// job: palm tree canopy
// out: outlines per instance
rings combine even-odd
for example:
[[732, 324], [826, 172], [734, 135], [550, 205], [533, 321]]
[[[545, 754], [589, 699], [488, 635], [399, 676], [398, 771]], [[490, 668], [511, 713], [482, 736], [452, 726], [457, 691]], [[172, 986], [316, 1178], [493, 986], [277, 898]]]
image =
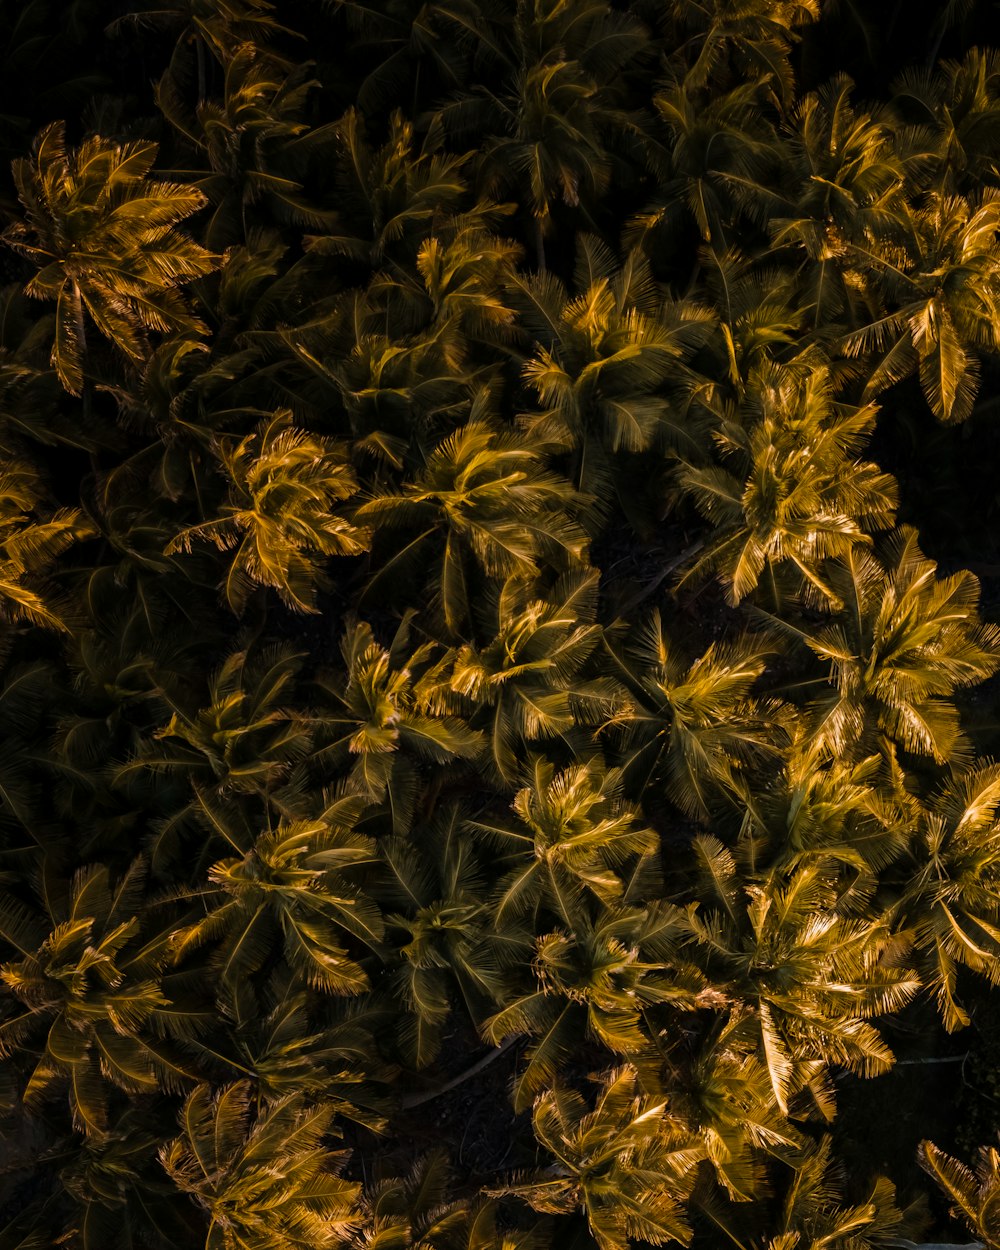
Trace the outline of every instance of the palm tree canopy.
[[54, 122], [39, 135], [33, 158], [15, 161], [14, 176], [26, 217], [6, 230], [5, 240], [33, 262], [38, 272], [25, 288], [29, 295], [56, 301], [56, 323], [52, 362], [65, 388], [77, 395], [82, 387], [85, 325], [84, 308], [99, 330], [131, 359], [142, 359], [145, 332], [207, 329], [185, 306], [177, 287], [217, 267], [220, 260], [176, 229], [177, 223], [199, 210], [206, 203], [201, 193], [182, 183], [148, 180], [157, 152], [157, 144], [137, 142], [117, 144], [94, 136], [74, 150], [66, 147], [64, 124]]
[[[1000, 68], [988, 0], [921, 6], [847, 0], [0, 0], [0, 217], [0, 1250], [630, 1250], [676, 1244], [702, 1250], [883, 1250], [947, 1243], [958, 1219], [983, 1246], [996, 1244], [997, 1154], [989, 1142], [1000, 979], [1000, 774], [995, 684], [1000, 663], [996, 397], [1000, 339]], [[912, 1203], [926, 1177], [944, 1202]]]

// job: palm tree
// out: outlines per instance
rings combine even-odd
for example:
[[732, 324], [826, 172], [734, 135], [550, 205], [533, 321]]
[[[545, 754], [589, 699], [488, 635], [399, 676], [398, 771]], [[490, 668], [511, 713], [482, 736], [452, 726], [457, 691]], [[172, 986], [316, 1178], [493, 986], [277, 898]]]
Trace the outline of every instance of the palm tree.
[[[826, 361], [802, 345], [808, 338], [808, 308], [803, 306], [802, 287], [795, 274], [787, 267], [764, 263], [730, 247], [722, 251], [706, 246], [699, 250], [699, 263], [704, 272], [705, 289], [718, 316], [720, 333], [713, 336], [711, 366], [703, 370], [707, 381], [694, 394], [698, 404], [715, 422], [728, 420], [727, 400], [735, 396], [744, 401], [762, 374], [766, 376], [770, 362], [793, 365], [804, 360], [822, 368]], [[706, 460], [711, 445], [707, 431], [692, 450]]]
[[857, 547], [831, 568], [830, 588], [845, 605], [845, 611], [828, 624], [809, 631], [794, 629], [820, 659], [828, 662], [836, 692], [814, 703], [817, 738], [836, 756], [856, 757], [893, 744], [911, 753], [930, 757], [939, 763], [958, 758], [967, 749], [957, 710], [950, 698], [955, 690], [980, 682], [995, 671], [1000, 660], [1000, 628], [980, 622], [978, 611], [979, 585], [974, 575], [964, 570], [943, 578], [936, 577], [936, 564], [921, 553], [914, 529], [903, 527], [891, 535], [879, 557]]
[[154, 1247], [158, 1250], [196, 1242], [201, 1231], [198, 1218], [191, 1205], [164, 1174], [157, 1158], [159, 1139], [150, 1129], [148, 1104], [144, 1114], [134, 1104], [115, 1117], [109, 1132], [74, 1140], [71, 1147], [58, 1153], [69, 1160], [59, 1169], [58, 1184], [73, 1201], [65, 1217], [64, 1238], [82, 1250], [99, 1250], [110, 1243], [127, 1250]]
[[[23, 1094], [26, 1105], [33, 1108], [60, 1088], [67, 1088], [74, 1126], [83, 1134], [100, 1136], [108, 1129], [108, 1086], [133, 1094], [157, 1091], [161, 1081], [176, 1090], [179, 1072], [159, 1061], [156, 1045], [148, 1032], [170, 1003], [160, 984], [169, 959], [170, 929], [149, 933], [138, 920], [144, 896], [145, 865], [137, 860], [113, 886], [106, 865], [91, 865], [78, 871], [67, 888], [48, 893], [42, 909], [27, 907], [8, 895], [1, 900], [0, 937], [20, 955], [0, 965], [0, 978], [10, 998], [0, 1021], [0, 1058], [26, 1047], [32, 1066]], [[37, 1050], [33, 1038], [44, 1037]]]
[[676, 1001], [688, 1007], [694, 995], [660, 959], [644, 957], [643, 942], [663, 924], [654, 911], [623, 907], [605, 908], [592, 920], [582, 905], [575, 910], [572, 929], [561, 928], [535, 938], [534, 983], [511, 995], [505, 1005], [485, 1022], [482, 1033], [494, 1045], [511, 1036], [524, 1035], [532, 1039], [524, 1054], [527, 1062], [514, 1081], [513, 1095], [514, 1110], [523, 1110], [539, 1092], [548, 1087], [583, 1033], [614, 1055], [641, 1055], [650, 1049], [650, 1038], [642, 1014], [651, 1005]]
[[[787, 1159], [803, 1146], [805, 1137], [786, 1117], [776, 1099], [766, 1065], [758, 1058], [738, 1019], [719, 1019], [700, 1041], [695, 1056], [686, 1055], [683, 1034], [676, 1034], [666, 1054], [663, 1069], [663, 1086], [670, 1090], [673, 1111], [700, 1137], [715, 1177], [731, 1201], [745, 1204], [767, 1192], [766, 1158]], [[701, 994], [701, 1005], [708, 1005], [719, 992], [708, 985]]]
[[[894, 1184], [883, 1176], [866, 1177], [862, 1189], [855, 1174], [846, 1177], [839, 1159], [835, 1158], [829, 1134], [813, 1139], [795, 1130], [785, 1121], [785, 1141], [778, 1143], [779, 1133], [759, 1144], [775, 1155], [765, 1175], [759, 1165], [755, 1170], [758, 1183], [745, 1192], [729, 1192], [724, 1199], [703, 1185], [696, 1186], [689, 1203], [707, 1221], [702, 1227], [720, 1231], [734, 1247], [759, 1246], [764, 1250], [788, 1250], [795, 1245], [817, 1250], [824, 1246], [850, 1246], [862, 1250], [874, 1250], [883, 1245], [913, 1245], [904, 1235], [914, 1234], [921, 1221], [913, 1208], [899, 1209]], [[846, 1200], [845, 1189], [854, 1197], [853, 1203]], [[745, 1096], [742, 1087], [736, 1097]]]
[[227, 839], [223, 831], [232, 822], [239, 828], [266, 827], [272, 813], [293, 821], [303, 816], [301, 801], [283, 796], [296, 764], [309, 752], [310, 734], [306, 713], [289, 705], [301, 657], [283, 647], [270, 646], [250, 656], [246, 650], [234, 652], [208, 680], [208, 690], [198, 695], [187, 682], [176, 689], [157, 687], [165, 705], [151, 733], [147, 722], [127, 760], [112, 769], [111, 790], [134, 811], [142, 811], [153, 868], [159, 874], [177, 872], [184, 881], [205, 872]]
[[91, 522], [83, 517], [79, 509], [56, 509], [45, 515], [43, 486], [30, 460], [5, 448], [4, 462], [0, 472], [0, 620], [13, 624], [22, 623], [68, 632], [69, 628], [64, 619], [66, 607], [45, 583], [44, 574], [75, 542], [94, 536], [96, 532]]
[[912, 931], [923, 982], [934, 994], [946, 1028], [951, 1031], [970, 1023], [970, 1016], [955, 998], [958, 969], [962, 965], [987, 977], [995, 985], [1000, 979], [1000, 766], [988, 763], [968, 770], [957, 769], [924, 810], [912, 843], [905, 882], [898, 904], [900, 921]]
[[530, 782], [515, 795], [512, 807], [517, 819], [476, 819], [468, 826], [501, 852], [500, 866], [511, 864], [498, 883], [493, 913], [497, 922], [527, 913], [535, 920], [543, 908], [571, 929], [587, 893], [610, 907], [624, 899], [627, 877], [640, 871], [636, 861], [651, 857], [660, 845], [654, 831], [643, 826], [637, 808], [621, 799], [622, 780], [618, 770], [606, 770], [599, 759], [587, 760], [557, 773], [551, 762], [537, 755], [525, 771]]
[[185, 1050], [198, 1056], [202, 1070], [225, 1079], [247, 1079], [260, 1103], [270, 1103], [294, 1094], [321, 1101], [340, 1116], [379, 1133], [386, 1128], [385, 1110], [389, 1102], [385, 1089], [392, 1071], [372, 1053], [372, 1033], [364, 1025], [364, 1008], [372, 1006], [367, 998], [318, 999], [289, 968], [273, 969], [263, 984], [244, 976], [219, 985], [216, 999], [218, 1028], [187, 1040]]
[[[481, 892], [476, 897], [459, 889], [418, 907], [413, 915], [387, 915], [387, 924], [404, 932], [407, 939], [399, 948], [400, 962], [389, 984], [401, 1010], [397, 1026], [400, 1052], [408, 1065], [419, 1071], [438, 1058], [453, 1009], [451, 991], [457, 987], [469, 1017], [477, 1027], [502, 997], [502, 959], [504, 940], [491, 933], [486, 902]], [[406, 858], [394, 847], [386, 851], [386, 858], [397, 872]]]
[[374, 860], [373, 842], [349, 830], [320, 820], [289, 823], [258, 834], [247, 847], [247, 839], [217, 823], [216, 830], [228, 839], [237, 854], [215, 862], [208, 870], [208, 887], [197, 891], [205, 915], [174, 930], [172, 952], [179, 959], [206, 943], [217, 943], [211, 962], [218, 984], [230, 986], [257, 971], [279, 951], [305, 983], [330, 995], [358, 995], [369, 987], [368, 975], [343, 946], [343, 935], [379, 951], [384, 928], [377, 906], [350, 882], [348, 869]]
[[897, 779], [888, 774], [883, 757], [875, 755], [855, 761], [832, 755], [814, 737], [800, 733], [785, 752], [778, 771], [750, 773], [737, 780], [739, 818], [741, 822], [739, 852], [753, 870], [790, 872], [802, 866], [816, 866], [839, 877], [844, 907], [851, 897], [866, 898], [866, 891], [874, 891], [883, 873], [904, 854], [912, 819], [920, 819], [914, 803], [898, 790]]
[[286, 707], [302, 657], [285, 647], [271, 645], [251, 655], [248, 650], [233, 651], [208, 681], [207, 702], [200, 708], [188, 689], [179, 700], [162, 690], [170, 715], [168, 722], [155, 729], [134, 758], [116, 770], [116, 784], [125, 785], [144, 772], [182, 773], [186, 784], [193, 785], [196, 795], [202, 785], [221, 794], [269, 791], [309, 749], [309, 731], [303, 712]]
[[445, 1151], [436, 1150], [415, 1160], [407, 1176], [381, 1176], [365, 1189], [360, 1205], [364, 1220], [343, 1244], [344, 1250], [366, 1250], [370, 1247], [405, 1246], [414, 1250], [435, 1250], [436, 1245], [460, 1246], [459, 1238], [471, 1222], [468, 1201], [452, 1197], [450, 1169]]
[[216, 268], [222, 261], [175, 229], [177, 223], [203, 207], [206, 199], [197, 189], [181, 184], [147, 179], [159, 148], [151, 142], [118, 143], [96, 136], [86, 139], [77, 150], [66, 149], [64, 122], [53, 122], [38, 135], [33, 158], [14, 161], [13, 172], [26, 218], [7, 227], [2, 239], [39, 268], [25, 289], [30, 296], [56, 300], [55, 340], [51, 360], [63, 386], [77, 396], [84, 385], [87, 360], [86, 317], [133, 362], [144, 359], [148, 331], [206, 333], [206, 326], [189, 312], [178, 287]]
[[474, 363], [476, 348], [503, 351], [513, 336], [515, 314], [504, 295], [504, 287], [514, 272], [515, 262], [521, 257], [520, 249], [483, 229], [479, 218], [490, 210], [486, 208], [461, 215], [448, 227], [420, 244], [415, 263], [423, 287], [419, 292], [423, 302], [431, 303], [426, 336], [439, 345], [443, 362], [458, 378]]
[[948, 60], [931, 69], [924, 68], [905, 70], [894, 87], [891, 111], [900, 124], [919, 127], [923, 142], [921, 146], [931, 159], [923, 161], [923, 182], [930, 180], [943, 192], [964, 194], [995, 182], [994, 157], [1000, 117], [1000, 63], [993, 49], [970, 48], [960, 61]]
[[196, 538], [211, 540], [221, 552], [236, 550], [223, 582], [225, 600], [236, 614], [242, 613], [253, 585], [273, 587], [287, 606], [301, 612], [316, 612], [316, 589], [330, 586], [319, 558], [360, 554], [368, 548], [369, 532], [336, 512], [337, 506], [357, 492], [358, 486], [343, 444], [294, 427], [290, 410], [281, 410], [259, 424], [255, 432], [235, 444], [219, 444], [218, 454], [229, 488], [229, 500], [222, 508], [223, 516], [185, 528], [166, 545], [165, 554], [190, 550]]
[[902, 241], [888, 245], [853, 243], [849, 250], [854, 265], [865, 268], [882, 303], [878, 314], [869, 324], [845, 336], [843, 346], [849, 355], [867, 355], [870, 361], [864, 399], [870, 398], [916, 371], [931, 411], [942, 421], [959, 422], [970, 416], [978, 389], [979, 353], [1000, 348], [996, 327], [1000, 308], [1000, 246], [995, 239], [1000, 228], [1000, 193], [987, 189], [973, 199], [932, 191], [920, 207], [906, 209], [901, 223]]
[[532, 1111], [536, 1137], [555, 1161], [534, 1176], [519, 1178], [490, 1192], [498, 1196], [519, 1196], [539, 1211], [565, 1215], [581, 1208], [586, 1213], [589, 1229], [601, 1250], [629, 1250], [633, 1237], [658, 1246], [675, 1240], [687, 1245], [692, 1235], [681, 1205], [691, 1192], [696, 1166], [705, 1155], [699, 1142], [669, 1110], [666, 1102], [640, 1092], [636, 1069], [626, 1063], [604, 1076], [592, 1109], [577, 1092], [559, 1085], [541, 1094]]
[[454, 1196], [452, 1169], [443, 1150], [435, 1149], [415, 1160], [406, 1175], [383, 1175], [384, 1168], [376, 1164], [376, 1179], [365, 1188], [360, 1204], [363, 1220], [343, 1244], [345, 1250], [391, 1250], [404, 1246], [413, 1250], [436, 1250], [440, 1246], [463, 1250], [539, 1250], [540, 1243], [532, 1232], [504, 1227], [502, 1233], [498, 1228], [498, 1202], [482, 1197], [471, 1199]]
[[264, 49], [267, 40], [276, 36], [294, 34], [271, 16], [275, 6], [267, 0], [141, 0], [147, 7], [135, 10], [115, 19], [107, 28], [107, 34], [116, 35], [124, 25], [179, 31], [167, 73], [160, 83], [160, 91], [167, 81], [174, 87], [186, 78], [185, 53], [193, 46], [196, 59], [198, 104], [206, 100], [208, 85], [208, 66], [205, 55], [207, 50], [223, 67], [242, 44], [254, 44]]
[[[309, 262], [325, 256], [372, 257], [387, 263], [365, 292], [354, 292], [349, 300], [337, 300], [313, 322], [281, 335], [298, 359], [334, 390], [357, 440], [356, 449], [399, 469], [407, 451], [423, 457], [426, 449], [414, 446], [414, 433], [449, 428], [457, 414], [466, 415], [470, 401], [483, 415], [488, 408], [485, 387], [495, 380], [497, 351], [509, 354], [515, 316], [504, 291], [521, 253], [518, 246], [492, 232], [512, 207], [479, 202], [467, 211], [449, 213], [434, 202], [443, 192], [455, 190], [452, 171], [430, 169], [426, 176], [445, 185], [424, 186], [420, 177], [397, 179], [385, 190], [389, 205], [372, 189], [376, 229], [383, 209], [400, 209], [384, 230], [385, 240], [368, 243], [349, 234], [306, 237]], [[406, 154], [394, 150], [391, 164]], [[381, 170], [387, 178], [396, 171]]]
[[243, 242], [253, 233], [253, 224], [262, 220], [321, 229], [332, 221], [332, 215], [306, 199], [302, 183], [309, 173], [310, 161], [333, 143], [332, 127], [311, 128], [306, 121], [309, 94], [320, 84], [310, 76], [312, 64], [288, 67], [252, 42], [236, 44], [225, 59], [221, 101], [201, 100], [193, 116], [186, 109], [171, 75], [164, 76], [158, 87], [158, 104], [175, 128], [186, 137], [210, 171], [195, 184], [214, 209], [201, 237], [215, 250]]
[[905, 1215], [897, 1205], [894, 1185], [883, 1176], [865, 1182], [870, 1186], [864, 1201], [849, 1205], [844, 1202], [842, 1173], [832, 1156], [832, 1144], [829, 1135], [803, 1149], [794, 1161], [792, 1174], [783, 1197], [780, 1215], [773, 1225], [773, 1237], [768, 1243], [768, 1250], [778, 1250], [794, 1244], [815, 1247], [826, 1245], [850, 1245], [861, 1250], [873, 1250], [887, 1244], [898, 1244], [902, 1233], [908, 1230]]
[[566, 574], [544, 593], [534, 581], [513, 577], [488, 599], [480, 615], [489, 640], [483, 646], [468, 642], [454, 650], [450, 668], [441, 683], [442, 708], [469, 716], [473, 726], [483, 732], [488, 745], [486, 764], [505, 787], [520, 782], [526, 747], [542, 742], [561, 741], [582, 755], [592, 754], [594, 735], [624, 713], [630, 702], [621, 682], [602, 674], [593, 660], [601, 642], [602, 630], [596, 622], [598, 580], [593, 572]]
[[1000, 1154], [995, 1147], [981, 1147], [975, 1171], [948, 1155], [926, 1139], [918, 1148], [918, 1161], [952, 1203], [952, 1210], [977, 1238], [981, 1238], [984, 1250], [996, 1250], [1000, 1245], [1000, 1223], [997, 1216], [997, 1197], [1000, 1190]]
[[856, 240], [863, 247], [871, 240], [892, 240], [898, 232], [898, 215], [906, 213], [904, 187], [914, 171], [900, 129], [886, 110], [857, 111], [851, 103], [852, 81], [842, 74], [798, 102], [793, 117], [794, 130], [782, 153], [796, 184], [788, 209], [775, 213], [769, 225], [775, 247], [793, 247], [803, 255], [801, 273], [813, 326], [828, 329], [833, 323], [855, 323], [864, 316], [851, 263], [850, 244]]
[[538, 343], [523, 368], [524, 381], [537, 396], [541, 412], [523, 414], [522, 421], [535, 438], [570, 455], [570, 477], [575, 487], [593, 497], [595, 515], [604, 517], [613, 492], [626, 515], [632, 516], [634, 484], [616, 469], [622, 454], [668, 447], [689, 448], [691, 434], [680, 399], [697, 384], [685, 364], [708, 337], [711, 314], [691, 301], [667, 302], [656, 287], [648, 263], [635, 252], [620, 266], [610, 251], [593, 236], [583, 236], [574, 273], [579, 293], [573, 299], [552, 275], [516, 277], [509, 286], [509, 298]]
[[422, 1069], [437, 1058], [446, 1035], [445, 1026], [457, 1011], [477, 1030], [505, 997], [509, 970], [531, 956], [532, 936], [527, 925], [494, 921], [487, 863], [469, 836], [465, 806], [452, 800], [432, 808], [432, 795], [422, 795], [424, 812], [415, 816], [406, 832], [378, 838], [379, 870], [370, 887], [384, 909], [387, 929], [394, 946], [381, 987], [398, 1006], [395, 1028], [399, 1051], [409, 1068]]
[[432, 119], [418, 144], [413, 123], [397, 109], [390, 113], [386, 141], [376, 149], [367, 140], [363, 116], [356, 108], [349, 108], [334, 126], [338, 147], [336, 228], [321, 235], [306, 235], [306, 247], [321, 255], [341, 255], [364, 261], [377, 270], [389, 260], [413, 261], [421, 242], [451, 216], [459, 216], [468, 206], [474, 192], [467, 172], [470, 156], [444, 151], [444, 132], [439, 118]]
[[412, 812], [415, 759], [443, 765], [458, 759], [474, 759], [482, 749], [482, 737], [457, 716], [440, 713], [438, 693], [447, 657], [431, 642], [411, 649], [409, 616], [401, 625], [388, 648], [378, 645], [368, 622], [350, 622], [341, 641], [344, 670], [321, 671], [316, 680], [315, 735], [309, 766], [327, 771], [350, 766], [350, 779], [375, 802], [387, 801], [396, 833], [403, 831]]
[[[393, 482], [427, 460], [428, 444], [467, 421], [488, 421], [494, 416], [500, 361], [509, 354], [514, 314], [504, 286], [520, 253], [515, 245], [489, 232], [511, 208], [480, 203], [457, 210], [450, 200], [465, 201], [465, 180], [446, 165], [437, 169], [438, 144], [429, 142], [430, 162], [412, 156], [416, 171], [409, 175], [410, 150], [380, 152], [376, 161], [366, 149], [353, 155], [376, 167], [350, 170], [366, 189], [360, 203], [372, 202], [372, 217], [362, 226], [352, 210], [358, 195], [349, 189], [344, 196], [346, 220], [338, 234], [307, 237], [308, 253], [301, 263], [310, 281], [341, 287], [343, 265], [335, 262], [344, 253], [348, 274], [358, 268], [351, 262], [371, 256], [386, 265], [365, 286], [323, 297], [294, 327], [259, 336], [264, 347], [274, 337], [289, 361], [277, 377], [294, 408], [305, 402], [319, 410], [332, 409], [331, 418], [344, 433], [350, 432], [358, 462], [372, 461]], [[365, 241], [373, 224], [385, 226], [386, 239]]]
[[646, 30], [632, 16], [617, 12], [604, 0], [580, 0], [554, 5], [538, 0], [518, 0], [512, 28], [492, 44], [499, 54], [504, 73], [501, 90], [479, 86], [442, 111], [446, 126], [461, 135], [477, 128], [490, 135], [483, 148], [481, 179], [486, 192], [515, 185], [527, 187], [526, 204], [534, 223], [534, 242], [538, 269], [545, 271], [544, 239], [551, 231], [556, 204], [588, 211], [608, 187], [623, 150], [640, 148], [637, 120], [620, 106], [619, 78], [630, 61], [647, 50]]
[[724, 643], [714, 643], [690, 664], [667, 634], [658, 610], [647, 621], [633, 630], [623, 658], [612, 652], [636, 704], [617, 718], [623, 730], [626, 775], [648, 785], [653, 778], [665, 777], [670, 797], [689, 815], [705, 818], [718, 798], [734, 792], [740, 772], [779, 758], [789, 739], [791, 708], [776, 700], [755, 697], [751, 690], [764, 672], [773, 641], [764, 637], [743, 636]]
[[807, 367], [823, 370], [829, 363], [824, 352], [825, 333], [809, 331], [809, 311], [798, 276], [788, 265], [775, 265], [771, 251], [755, 258], [732, 246], [720, 251], [706, 244], [697, 251], [697, 275], [702, 276], [707, 303], [717, 316], [717, 327], [707, 343], [711, 355], [700, 359], [700, 379], [692, 393], [688, 421], [697, 422], [696, 436], [677, 448], [682, 461], [699, 467], [712, 459], [712, 433], [717, 427], [730, 424], [735, 403], [748, 404], [763, 378], [774, 374], [787, 365], [791, 373]]
[[715, 438], [731, 468], [685, 464], [678, 470], [678, 482], [716, 531], [686, 578], [717, 568], [726, 580], [730, 601], [737, 604], [757, 587], [763, 577], [789, 571], [810, 600], [837, 608], [844, 602], [828, 573], [832, 556], [843, 559], [871, 544], [870, 533], [892, 525], [897, 501], [896, 482], [873, 463], [860, 459], [866, 439], [874, 427], [876, 408], [838, 404], [828, 370], [818, 359], [808, 357], [792, 366], [761, 365], [753, 372], [744, 405], [721, 422]]
[[175, 1185], [190, 1196], [208, 1219], [206, 1250], [242, 1250], [251, 1245], [262, 1250], [335, 1250], [356, 1221], [360, 1185], [339, 1177], [346, 1155], [323, 1145], [333, 1114], [330, 1106], [309, 1106], [301, 1096], [290, 1095], [254, 1111], [250, 1085], [242, 1081], [213, 1092], [208, 1085], [199, 1085], [187, 1098], [180, 1116], [181, 1134], [161, 1147], [161, 1165]]
[[882, 233], [899, 207], [899, 192], [908, 170], [894, 142], [894, 117], [879, 110], [859, 111], [851, 104], [852, 81], [841, 73], [818, 90], [803, 97], [794, 113], [794, 134], [788, 151], [802, 185], [798, 204], [817, 225], [832, 225], [849, 238]]
[[776, 4], [750, 0], [681, 0], [668, 11], [664, 41], [671, 77], [690, 88], [710, 90], [739, 80], [755, 82], [780, 105], [788, 101], [795, 85], [790, 53], [798, 37], [798, 28], [820, 17], [818, 0], [783, 0]]
[[677, 81], [653, 97], [658, 119], [665, 133], [654, 158], [659, 176], [656, 198], [629, 224], [629, 237], [648, 241], [651, 233], [678, 230], [677, 207], [683, 205], [703, 240], [721, 251], [742, 210], [754, 218], [765, 218], [785, 208], [784, 198], [774, 188], [778, 149], [773, 128], [761, 115], [759, 81], [744, 82], [706, 100], [703, 93]]
[[391, 476], [426, 459], [428, 441], [464, 422], [493, 370], [480, 367], [455, 369], [447, 357], [454, 359], [456, 336], [448, 325], [443, 336], [435, 326], [413, 334], [414, 310], [424, 325], [433, 310], [422, 281], [412, 277], [404, 281], [388, 281], [338, 300], [306, 325], [278, 332], [293, 362], [285, 394], [298, 403], [303, 392], [313, 407], [331, 406], [338, 417], [338, 427], [354, 439], [354, 454], [374, 462]]
[[691, 942], [690, 957], [702, 968], [709, 982], [727, 1002], [729, 1012], [767, 1070], [776, 1101], [787, 1116], [793, 1096], [807, 1089], [823, 1115], [832, 1119], [834, 1104], [825, 1072], [833, 1064], [866, 1076], [884, 1072], [892, 1065], [893, 1055], [869, 1019], [900, 1008], [920, 989], [920, 981], [902, 965], [900, 955], [905, 946], [880, 919], [839, 914], [837, 886], [815, 864], [741, 885], [733, 855], [715, 837], [699, 834], [693, 845], [702, 869], [699, 879], [701, 901], [689, 905], [685, 914]]
[[438, 444], [429, 454], [425, 467], [399, 492], [382, 492], [356, 509], [355, 519], [372, 526], [377, 559], [382, 534], [403, 533], [404, 543], [396, 539], [394, 552], [380, 562], [366, 589], [365, 599], [390, 583], [398, 596], [400, 580], [429, 559], [431, 583], [441, 604], [445, 625], [454, 634], [470, 617], [475, 566], [489, 579], [535, 576], [547, 564], [562, 568], [583, 560], [587, 540], [572, 514], [578, 506], [577, 496], [568, 483], [543, 466], [541, 454], [524, 438], [475, 418]]

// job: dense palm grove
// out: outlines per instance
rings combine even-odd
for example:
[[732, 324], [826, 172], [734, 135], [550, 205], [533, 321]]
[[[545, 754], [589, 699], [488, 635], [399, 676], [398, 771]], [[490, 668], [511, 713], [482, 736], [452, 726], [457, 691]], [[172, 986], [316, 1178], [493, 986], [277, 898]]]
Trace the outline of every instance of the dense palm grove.
[[[1000, 632], [975, 570], [996, 577], [994, 395], [1000, 376], [1000, 58], [986, 47], [990, 5], [788, 0], [79, 0], [2, 3], [0, 396], [0, 1248], [235, 1250], [609, 1250], [673, 1244], [755, 1250], [870, 1250], [935, 1236], [1000, 1246], [1000, 1170], [989, 1056], [1000, 1058], [1000, 752], [995, 715]], [[928, 1126], [894, 1148], [925, 1181], [923, 1198], [871, 1165], [858, 1106], [892, 1128], [901, 1107], [876, 1092], [904, 1048], [919, 1082], [967, 1054], [978, 1041], [946, 1141]]]

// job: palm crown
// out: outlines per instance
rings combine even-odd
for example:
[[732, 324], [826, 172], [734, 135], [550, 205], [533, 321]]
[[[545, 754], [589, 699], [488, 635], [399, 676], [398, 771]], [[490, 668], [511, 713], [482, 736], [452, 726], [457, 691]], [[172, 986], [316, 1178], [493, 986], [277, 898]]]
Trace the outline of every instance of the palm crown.
[[243, 609], [253, 583], [274, 588], [289, 608], [316, 612], [315, 591], [328, 583], [319, 560], [325, 556], [358, 554], [366, 549], [368, 532], [333, 510], [357, 491], [357, 482], [340, 444], [294, 428], [289, 411], [282, 411], [261, 423], [256, 432], [234, 445], [220, 447], [220, 457], [229, 485], [229, 499], [220, 518], [189, 527], [173, 538], [166, 548], [167, 553], [189, 549], [196, 538], [210, 539], [221, 551], [236, 549], [224, 585], [225, 598], [235, 612]]
[[73, 394], [80, 394], [86, 351], [86, 317], [130, 359], [142, 359], [147, 331], [204, 330], [204, 324], [191, 314], [177, 288], [217, 267], [219, 260], [175, 228], [177, 223], [204, 206], [202, 194], [183, 184], [147, 180], [158, 150], [154, 143], [117, 144], [95, 136], [73, 151], [66, 148], [63, 124], [54, 122], [39, 136], [34, 157], [15, 162], [15, 176], [26, 217], [7, 229], [5, 240], [32, 261], [39, 271], [26, 288], [30, 295], [56, 301], [55, 338], [52, 361], [63, 385]]

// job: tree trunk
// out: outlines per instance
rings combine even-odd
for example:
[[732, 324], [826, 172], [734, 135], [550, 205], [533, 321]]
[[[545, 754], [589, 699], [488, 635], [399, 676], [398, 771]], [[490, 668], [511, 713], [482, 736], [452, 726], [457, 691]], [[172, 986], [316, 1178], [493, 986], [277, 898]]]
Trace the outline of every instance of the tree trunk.
[[546, 274], [546, 263], [542, 222], [540, 218], [535, 216], [535, 240], [536, 262], [539, 273]]
[[199, 106], [206, 100], [206, 70], [204, 45], [200, 37], [195, 37], [197, 73], [197, 85], [198, 97], [197, 102]]
[[404, 1096], [401, 1103], [402, 1109], [410, 1109], [430, 1101], [457, 1087], [486, 1068], [504, 1053], [518, 1039], [516, 1035], [512, 1035], [463, 1072], [445, 1083], [431, 1090]]
[[82, 413], [84, 426], [88, 426], [92, 408], [92, 384], [88, 374], [88, 359], [89, 355], [86, 334], [86, 327], [81, 290], [78, 283], [74, 282], [73, 286], [76, 329], [79, 347], [81, 372], [83, 380], [82, 385]]

